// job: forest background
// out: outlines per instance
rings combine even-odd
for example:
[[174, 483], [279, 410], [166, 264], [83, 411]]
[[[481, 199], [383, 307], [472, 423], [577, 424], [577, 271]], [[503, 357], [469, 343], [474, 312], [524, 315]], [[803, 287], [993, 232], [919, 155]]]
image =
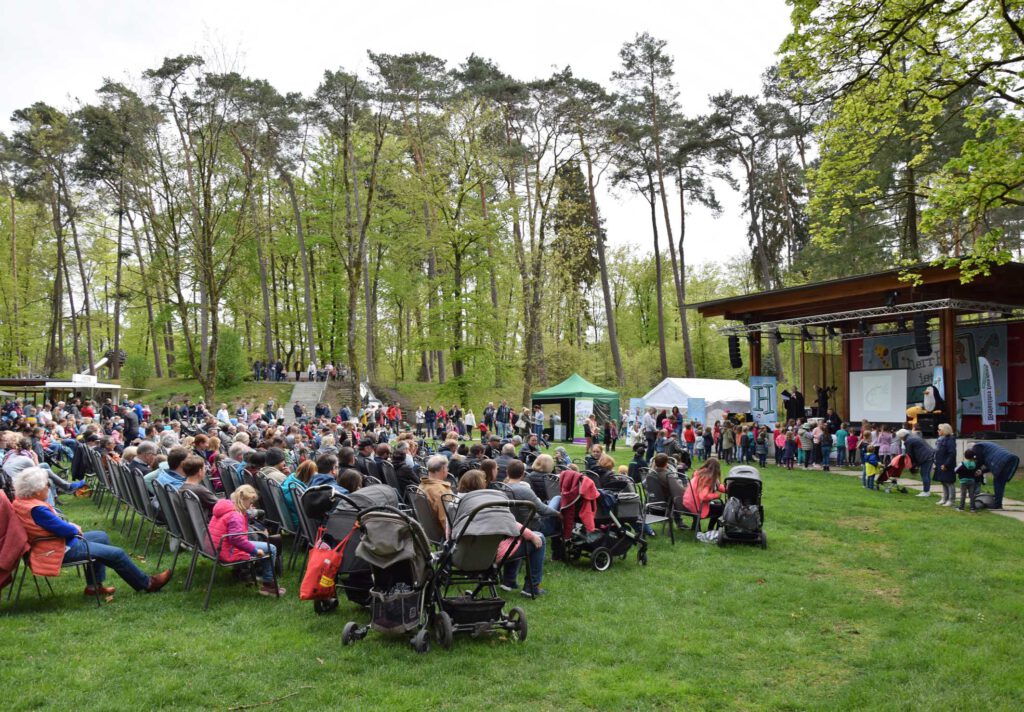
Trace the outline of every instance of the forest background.
[[[327, 68], [314, 92], [283, 92], [217, 50], [171, 56], [116, 81], [98, 77], [96, 95], [58, 105], [30, 100], [18, 105], [0, 139], [0, 374], [57, 375], [86, 369], [107, 352], [126, 351], [125, 374], [116, 358], [110, 376], [143, 385], [149, 377], [195, 377], [209, 400], [247, 374], [250, 359], [282, 360], [289, 369], [330, 361], [377, 385], [430, 384], [436, 397], [464, 402], [483, 390], [528, 394], [578, 371], [596, 383], [639, 395], [664, 376], [745, 377], [729, 365], [726, 340], [688, 305], [711, 298], [932, 261], [955, 260], [966, 280], [991, 264], [1019, 257], [1022, 251], [1024, 6], [1019, 0], [824, 0], [790, 0], [790, 30], [773, 65], [760, 68], [762, 91], [745, 95], [720, 86], [701, 106], [682, 105], [679, 88], [694, 68], [678, 66], [667, 41], [643, 31], [606, 50], [619, 58], [610, 76], [583, 77], [566, 65], [539, 77], [513, 77], [483, 53], [450, 60], [424, 52], [369, 52], [362, 69]], [[690, 265], [688, 254], [724, 240], [702, 217], [722, 212], [725, 204], [740, 218], [746, 245], [738, 257]], [[645, 220], [632, 226], [628, 241], [609, 233], [605, 214], [623, 195], [643, 202]], [[768, 349], [766, 372], [792, 379], [797, 356], [792, 342]]]

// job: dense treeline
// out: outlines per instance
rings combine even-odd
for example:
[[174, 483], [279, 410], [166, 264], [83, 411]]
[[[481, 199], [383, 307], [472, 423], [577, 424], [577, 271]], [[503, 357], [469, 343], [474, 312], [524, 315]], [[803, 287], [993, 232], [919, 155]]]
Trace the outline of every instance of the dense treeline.
[[[281, 94], [267, 82], [212, 67], [199, 56], [178, 56], [142, 73], [136, 86], [105, 82], [94, 103], [65, 110], [38, 103], [17, 111], [0, 147], [0, 181], [8, 204], [0, 217], [0, 252], [7, 276], [1, 281], [0, 372], [51, 373], [85, 369], [110, 349], [124, 349], [159, 375], [194, 374], [212, 399], [221, 347], [239, 344], [252, 358], [345, 365], [361, 379], [434, 381], [461, 399], [471, 384], [523, 383], [523, 395], [578, 368], [600, 382], [640, 390], [663, 374], [729, 375], [724, 342], [685, 304], [727, 294], [959, 253], [1004, 259], [1020, 245], [1020, 89], [998, 74], [1019, 64], [990, 62], [936, 99], [936, 89], [919, 89], [933, 107], [923, 110], [909, 87], [947, 86], [936, 73], [912, 72], [914, 33], [896, 33], [887, 59], [847, 80], [834, 65], [877, 53], [878, 34], [864, 29], [863, 49], [849, 49], [847, 34], [826, 30], [822, 12], [855, 13], [867, 0], [797, 7], [782, 64], [766, 72], [761, 96], [715, 95], [702, 115], [679, 106], [676, 71], [665, 43], [643, 33], [621, 47], [619, 68], [606, 85], [576, 76], [570, 68], [530, 82], [507, 76], [494, 63], [473, 55], [453, 68], [435, 56], [370, 54], [367, 75], [328, 70], [312, 96]], [[748, 253], [735, 264], [690, 269], [685, 245], [715, 238], [686, 232], [691, 210], [718, 211], [720, 191], [739, 191], [748, 228]], [[643, 197], [650, 210], [646, 245], [612, 248], [600, 211], [608, 186]], [[998, 37], [980, 57], [1020, 54], [1019, 8], [971, 2]], [[871, 117], [869, 137], [855, 136], [856, 107], [884, 107]], [[992, 163], [984, 186], [961, 166], [984, 158]], [[942, 28], [935, 28], [935, 52], [949, 51]], [[983, 148], [988, 140], [1001, 141], [1002, 152]], [[942, 10], [922, 1], [924, 17]]]

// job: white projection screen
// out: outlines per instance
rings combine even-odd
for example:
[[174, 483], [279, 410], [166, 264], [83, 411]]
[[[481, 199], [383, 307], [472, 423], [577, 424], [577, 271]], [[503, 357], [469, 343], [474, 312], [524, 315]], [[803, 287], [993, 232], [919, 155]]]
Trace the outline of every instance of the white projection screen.
[[850, 419], [854, 421], [866, 420], [876, 423], [902, 423], [906, 420], [908, 372], [904, 369], [889, 370], [855, 371], [849, 373]]

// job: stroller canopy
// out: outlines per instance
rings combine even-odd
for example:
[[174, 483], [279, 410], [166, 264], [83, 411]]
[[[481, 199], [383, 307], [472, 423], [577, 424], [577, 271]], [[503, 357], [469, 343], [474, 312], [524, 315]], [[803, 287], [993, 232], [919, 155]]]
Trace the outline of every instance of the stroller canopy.
[[[462, 495], [456, 513], [452, 529], [453, 538], [457, 539], [466, 536], [490, 536], [514, 537], [519, 535], [519, 528], [514, 516], [508, 506], [509, 500], [505, 493], [494, 490], [477, 490]], [[474, 516], [472, 514], [482, 507], [486, 507]], [[486, 506], [498, 503], [506, 506]]]
[[377, 485], [369, 485], [358, 490], [350, 494], [349, 498], [363, 509], [375, 506], [389, 506], [398, 507], [398, 502], [397, 493], [391, 486], [383, 484]]
[[734, 479], [743, 479], [761, 481], [761, 477], [759, 471], [751, 465], [740, 465], [730, 469], [725, 479], [727, 480]]
[[411, 561], [420, 568], [430, 556], [430, 549], [420, 525], [397, 511], [379, 510], [366, 513], [360, 516], [364, 534], [356, 550], [357, 556], [376, 567], [385, 568], [403, 561]]

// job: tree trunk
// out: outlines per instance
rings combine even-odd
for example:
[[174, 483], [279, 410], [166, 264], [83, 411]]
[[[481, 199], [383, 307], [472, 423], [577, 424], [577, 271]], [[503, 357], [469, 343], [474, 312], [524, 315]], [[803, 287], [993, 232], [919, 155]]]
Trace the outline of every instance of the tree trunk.
[[686, 267], [684, 247], [686, 228], [686, 217], [685, 194], [680, 176], [679, 184], [680, 214], [680, 226], [678, 246], [677, 299], [681, 322], [681, 332], [684, 349], [685, 366], [687, 377], [692, 378], [696, 376], [696, 371], [694, 361], [686, 311]]
[[663, 280], [658, 228], [657, 224], [655, 187], [652, 180], [649, 184], [649, 200], [651, 215], [656, 276], [656, 309], [661, 379], [668, 378], [668, 370], [665, 335], [663, 296]]
[[86, 327], [86, 340], [88, 364], [87, 363], [88, 373], [93, 373], [95, 361], [91, 319], [91, 310], [89, 294], [89, 290], [76, 223], [70, 197], [66, 186], [62, 186], [66, 202], [65, 206], [68, 213], [73, 242], [75, 257], [78, 263], [78, 270], [83, 289], [83, 304]]
[[311, 277], [301, 214], [293, 181], [289, 173], [282, 168], [280, 172], [281, 178], [285, 182], [293, 212], [293, 218], [296, 224], [296, 235], [304, 282], [304, 290], [306, 337], [310, 363], [316, 363], [316, 346], [313, 322]]
[[111, 377], [119, 380], [121, 367], [120, 358], [121, 295], [122, 285], [123, 249], [123, 228], [125, 208], [124, 192], [125, 188], [123, 179], [121, 179], [119, 192], [117, 249], [116, 261], [113, 324], [113, 347], [114, 357], [110, 367]]
[[596, 243], [606, 316], [609, 341], [615, 369], [617, 385], [621, 388], [625, 388], [625, 376], [619, 347], [615, 315], [612, 302], [603, 235], [600, 230], [600, 225], [594, 183], [592, 158], [585, 145], [581, 133], [580, 141], [587, 168], [588, 189], [590, 204], [591, 219], [595, 230], [597, 234]]

